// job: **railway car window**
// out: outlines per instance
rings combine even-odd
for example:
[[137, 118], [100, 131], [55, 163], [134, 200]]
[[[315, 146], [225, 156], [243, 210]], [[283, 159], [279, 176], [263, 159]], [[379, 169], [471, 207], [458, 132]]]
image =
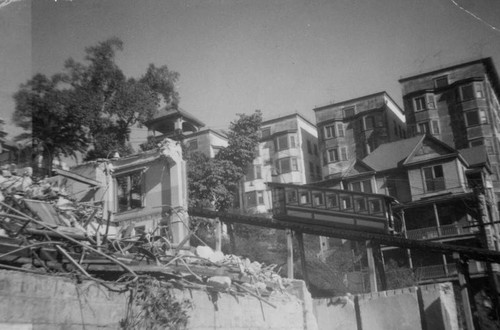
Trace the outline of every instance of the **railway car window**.
[[296, 204], [298, 203], [297, 192], [296, 190], [288, 190], [286, 194], [286, 199], [287, 203], [292, 204]]
[[302, 191], [299, 193], [300, 197], [300, 204], [309, 204], [310, 202], [310, 195], [308, 191]]
[[380, 200], [376, 199], [371, 199], [373, 200], [369, 200], [369, 203], [370, 213], [374, 214], [383, 212], [382, 211], [382, 208]]
[[352, 210], [352, 203], [351, 196], [345, 195], [341, 195], [340, 198], [340, 205], [342, 210]]
[[355, 198], [354, 201], [355, 211], [358, 212], [367, 212], [367, 207], [365, 198]]
[[319, 206], [322, 207], [324, 206], [324, 202], [323, 193], [321, 192], [314, 192], [313, 195], [313, 199], [314, 205], [315, 207]]
[[337, 195], [333, 194], [327, 194], [326, 201], [327, 199], [327, 208], [333, 208], [338, 209], [338, 204]]

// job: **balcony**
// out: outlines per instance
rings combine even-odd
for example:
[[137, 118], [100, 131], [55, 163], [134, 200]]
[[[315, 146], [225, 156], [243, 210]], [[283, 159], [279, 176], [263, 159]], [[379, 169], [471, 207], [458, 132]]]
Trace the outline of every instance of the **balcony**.
[[[414, 270], [416, 277], [418, 281], [422, 281], [440, 278], [457, 276], [457, 272], [456, 265], [453, 263], [445, 265], [444, 264], [418, 267], [415, 267]], [[475, 262], [471, 261], [469, 264], [469, 275], [475, 275], [480, 274], [485, 272], [486, 270], [485, 264], [481, 262]]]
[[407, 230], [407, 238], [412, 239], [421, 240], [441, 238], [457, 236], [466, 235], [472, 235], [478, 233], [478, 229], [474, 227], [464, 227], [457, 224], [452, 224], [450, 225], [445, 225], [438, 227], [431, 227], [423, 228], [412, 230]]

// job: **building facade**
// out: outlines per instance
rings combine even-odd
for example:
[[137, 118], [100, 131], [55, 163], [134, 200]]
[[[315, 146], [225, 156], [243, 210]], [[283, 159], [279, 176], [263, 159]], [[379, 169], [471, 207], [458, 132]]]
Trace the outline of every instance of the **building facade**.
[[322, 177], [327, 178], [339, 175], [346, 171], [355, 159], [362, 159], [373, 151], [381, 144], [405, 138], [406, 134], [405, 118], [402, 110], [385, 91], [378, 93], [320, 107], [314, 109], [318, 130], [319, 146], [322, 157]]
[[272, 207], [271, 192], [266, 185], [266, 182], [272, 182], [305, 184], [321, 180], [320, 154], [318, 143], [316, 126], [302, 116], [296, 113], [274, 119], [263, 121], [261, 127], [261, 140], [258, 147], [257, 156], [248, 170], [241, 187], [242, 202], [245, 210], [254, 213], [267, 213]]
[[214, 158], [217, 154], [221, 148], [227, 147], [228, 143], [227, 135], [223, 132], [217, 131], [210, 129], [205, 129], [200, 131], [192, 133], [186, 136], [183, 141], [184, 146], [188, 153], [197, 152], [203, 153], [210, 158]]
[[[499, 250], [498, 234], [500, 227], [492, 222], [499, 217], [495, 206], [496, 200], [492, 183], [492, 171], [483, 146], [457, 150], [430, 135], [418, 135], [411, 138], [382, 145], [365, 158], [354, 163], [343, 177], [322, 181], [323, 186], [359, 191], [370, 190], [375, 193], [391, 195], [399, 201], [400, 205], [394, 208], [396, 216], [394, 232], [411, 239], [426, 240], [459, 245]], [[457, 274], [454, 261], [448, 256], [423, 250], [408, 250], [392, 247], [384, 247], [383, 256], [386, 263], [393, 259], [400, 265], [405, 264], [413, 269], [417, 279], [422, 283], [430, 281], [453, 279]], [[470, 275], [486, 277], [487, 273], [486, 265], [472, 260], [469, 264]]]
[[456, 149], [462, 149], [482, 145], [486, 148], [493, 173], [493, 183], [498, 198], [500, 194], [500, 87], [498, 75], [491, 58], [484, 58], [400, 79], [402, 90], [409, 136], [426, 133], [431, 134]]

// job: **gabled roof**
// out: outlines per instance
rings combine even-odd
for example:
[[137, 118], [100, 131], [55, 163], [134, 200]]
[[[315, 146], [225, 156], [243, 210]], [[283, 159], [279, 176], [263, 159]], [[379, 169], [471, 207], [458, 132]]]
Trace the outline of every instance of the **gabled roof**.
[[416, 164], [433, 160], [446, 158], [453, 157], [457, 157], [464, 161], [462, 157], [459, 155], [458, 151], [440, 140], [436, 138], [431, 135], [425, 135], [419, 142], [415, 147], [413, 151], [408, 156], [402, 165], [408, 166], [409, 165]]
[[353, 162], [350, 165], [342, 174], [342, 177], [348, 177], [361, 176], [366, 174], [373, 173], [375, 170], [371, 167], [368, 165], [362, 160], [357, 159]]
[[363, 159], [363, 162], [374, 170], [379, 172], [396, 168], [403, 166], [408, 166], [418, 164], [425, 162], [453, 157], [457, 157], [468, 166], [469, 164], [458, 151], [431, 135], [419, 135], [414, 137], [390, 143], [383, 144], [376, 149], [369, 155]]
[[417, 146], [425, 137], [420, 135], [411, 138], [384, 144], [381, 145], [370, 154], [362, 160], [365, 164], [376, 171], [382, 171], [396, 168], [404, 162], [410, 154], [414, 151]]

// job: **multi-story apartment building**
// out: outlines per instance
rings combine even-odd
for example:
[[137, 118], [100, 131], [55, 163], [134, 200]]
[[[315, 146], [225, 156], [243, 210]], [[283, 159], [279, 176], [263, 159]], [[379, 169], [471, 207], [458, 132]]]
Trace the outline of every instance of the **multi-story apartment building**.
[[355, 159], [361, 159], [372, 152], [381, 144], [406, 138], [406, 129], [404, 113], [386, 92], [378, 93], [315, 108], [316, 122], [318, 127], [319, 145], [323, 160], [322, 173], [323, 178], [328, 178], [340, 175], [347, 170]]
[[[456, 150], [431, 135], [418, 135], [414, 137], [382, 145], [365, 158], [356, 161], [342, 177], [323, 181], [322, 185], [356, 191], [370, 191], [395, 197], [401, 204], [393, 209], [397, 215], [395, 231], [409, 238], [426, 240], [498, 250], [498, 224], [490, 224], [498, 215], [494, 206], [496, 201], [491, 182], [492, 172], [483, 145], [462, 150]], [[420, 282], [451, 279], [457, 275], [454, 261], [449, 257], [423, 250], [415, 250], [409, 251], [397, 248], [384, 247], [383, 252], [385, 262], [391, 259], [403, 262], [413, 268]], [[486, 276], [486, 268], [483, 263], [469, 262], [469, 272], [475, 276]]]
[[258, 213], [268, 212], [272, 208], [271, 193], [265, 182], [274, 182], [304, 184], [321, 180], [320, 155], [319, 151], [316, 126], [299, 114], [295, 113], [262, 122], [261, 129], [261, 140], [258, 147], [257, 156], [249, 169], [242, 185], [243, 207], [248, 211]]
[[420, 74], [400, 79], [402, 90], [409, 136], [425, 133], [431, 134], [456, 149], [462, 149], [480, 145], [484, 145], [488, 153], [494, 175], [493, 182], [498, 200], [500, 196], [500, 85], [498, 74], [491, 58], [484, 58], [467, 62]]

